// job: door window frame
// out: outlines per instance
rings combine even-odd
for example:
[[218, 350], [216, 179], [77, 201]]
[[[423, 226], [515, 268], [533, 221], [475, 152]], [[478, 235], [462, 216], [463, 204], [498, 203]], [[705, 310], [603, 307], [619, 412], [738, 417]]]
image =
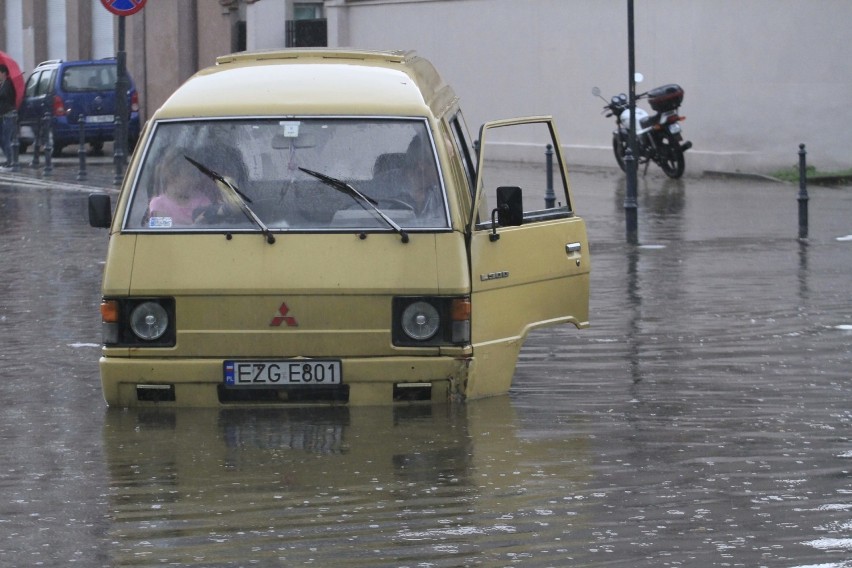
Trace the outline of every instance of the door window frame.
[[[479, 151], [477, 157], [475, 192], [473, 199], [471, 225], [477, 231], [492, 230], [490, 210], [481, 219], [479, 209], [485, 201], [483, 175], [487, 169], [485, 165], [487, 132], [494, 129], [533, 124], [543, 124], [547, 125], [554, 158], [553, 167], [558, 170], [561, 192], [565, 199], [564, 205], [548, 209], [524, 210], [523, 224], [535, 223], [557, 219], [574, 217], [572, 202], [561, 150], [552, 116], [535, 116], [486, 122], [481, 126], [479, 134]], [[558, 179], [554, 175], [554, 187]], [[487, 204], [493, 208], [494, 204]], [[558, 189], [554, 188], [555, 194]]]

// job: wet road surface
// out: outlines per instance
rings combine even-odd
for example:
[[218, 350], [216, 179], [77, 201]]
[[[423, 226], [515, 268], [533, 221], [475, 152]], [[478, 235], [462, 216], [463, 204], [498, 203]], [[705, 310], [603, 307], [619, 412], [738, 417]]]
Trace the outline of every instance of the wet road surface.
[[100, 336], [97, 302], [107, 234], [86, 226], [84, 191], [0, 185], [0, 335], [3, 371], [0, 397], [0, 566], [625, 566], [739, 566], [852, 568], [852, 201], [852, 189], [810, 188], [810, 239], [797, 242], [796, 187], [768, 182], [697, 178], [675, 182], [651, 175], [640, 179], [639, 247], [624, 244], [623, 176], [611, 171], [578, 171], [571, 179], [579, 210], [588, 221], [593, 263], [590, 329], [556, 328], [534, 333], [522, 351], [511, 395], [457, 406], [330, 409], [125, 411], [104, 407], [97, 372]]

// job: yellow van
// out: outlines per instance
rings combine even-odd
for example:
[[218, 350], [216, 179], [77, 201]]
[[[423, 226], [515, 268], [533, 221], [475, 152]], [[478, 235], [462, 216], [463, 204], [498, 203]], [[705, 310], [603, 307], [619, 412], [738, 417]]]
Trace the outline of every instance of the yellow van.
[[184, 83], [146, 123], [113, 211], [108, 194], [89, 197], [90, 224], [111, 229], [102, 289], [103, 349], [100, 366], [104, 398], [110, 406], [202, 406], [272, 404], [388, 404], [398, 401], [443, 401], [491, 396], [509, 391], [520, 348], [531, 329], [564, 323], [587, 327], [590, 261], [585, 224], [575, 210], [557, 132], [550, 117], [531, 117], [485, 123], [475, 144], [462, 118], [457, 97], [428, 61], [410, 52], [378, 52], [311, 49], [225, 55]]

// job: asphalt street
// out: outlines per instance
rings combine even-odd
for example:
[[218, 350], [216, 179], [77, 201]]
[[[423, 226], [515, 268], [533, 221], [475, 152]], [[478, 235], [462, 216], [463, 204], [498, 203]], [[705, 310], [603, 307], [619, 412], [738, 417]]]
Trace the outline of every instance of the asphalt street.
[[[86, 194], [117, 189], [112, 155], [87, 157], [86, 179], [79, 179], [79, 158], [69, 149], [47, 176], [40, 167], [0, 173], [0, 299], [0, 356], [5, 374], [0, 386], [0, 509], [0, 565], [183, 566], [301, 565], [385, 567], [420, 566], [739, 566], [852, 568], [852, 371], [852, 187], [809, 187], [809, 237], [798, 239], [797, 186], [754, 176], [721, 176], [689, 171], [683, 180], [669, 180], [653, 169], [639, 178], [639, 244], [625, 242], [624, 175], [617, 169], [573, 167], [570, 178], [576, 210], [587, 220], [592, 259], [590, 328], [557, 327], [533, 332], [521, 350], [510, 395], [458, 405], [351, 408], [108, 409], [102, 400], [98, 371], [100, 348], [100, 282], [108, 241], [106, 231], [87, 226]], [[544, 198], [540, 188], [525, 187], [524, 201]]]

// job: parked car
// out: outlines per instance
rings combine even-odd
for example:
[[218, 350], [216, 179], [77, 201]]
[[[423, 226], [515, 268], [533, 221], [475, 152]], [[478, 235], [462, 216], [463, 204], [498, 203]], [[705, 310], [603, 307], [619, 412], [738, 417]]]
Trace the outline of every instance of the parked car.
[[[43, 129], [45, 113], [50, 113], [50, 133], [54, 157], [58, 156], [66, 145], [79, 144], [80, 136], [79, 123], [82, 115], [85, 126], [85, 141], [96, 151], [100, 151], [105, 141], [114, 141], [115, 127], [117, 63], [115, 57], [107, 59], [71, 61], [53, 60], [40, 63], [27, 79], [24, 96], [19, 112], [19, 132], [20, 152], [24, 153]], [[129, 121], [128, 126], [128, 148], [132, 148], [139, 136], [140, 127], [138, 94], [131, 78], [128, 94]]]
[[[478, 130], [479, 149], [475, 149], [454, 93], [429, 62], [413, 53], [318, 50], [308, 49], [222, 55], [215, 66], [199, 72], [180, 87], [150, 119], [124, 180], [114, 216], [108, 193], [92, 194], [89, 203], [90, 224], [111, 229], [102, 287], [103, 346], [100, 368], [104, 398], [111, 406], [195, 406], [295, 404], [381, 404], [449, 401], [503, 394], [509, 391], [521, 346], [532, 330], [555, 324], [588, 327], [590, 257], [585, 224], [570, 189], [564, 157], [552, 116], [536, 116], [487, 122]], [[552, 167], [547, 167], [547, 149], [552, 148]], [[548, 188], [556, 197], [547, 205]]]

